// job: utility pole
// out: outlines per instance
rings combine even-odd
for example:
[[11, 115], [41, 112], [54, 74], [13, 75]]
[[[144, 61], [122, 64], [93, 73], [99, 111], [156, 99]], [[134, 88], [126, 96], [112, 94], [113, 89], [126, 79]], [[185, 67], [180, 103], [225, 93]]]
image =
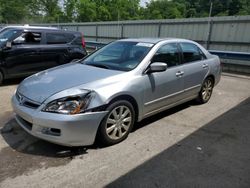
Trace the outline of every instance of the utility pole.
[[212, 14], [213, 4], [212, 0], [210, 0], [210, 7], [208, 21], [208, 27], [207, 38], [206, 45], [207, 51], [209, 49], [209, 45], [211, 36], [211, 20]]

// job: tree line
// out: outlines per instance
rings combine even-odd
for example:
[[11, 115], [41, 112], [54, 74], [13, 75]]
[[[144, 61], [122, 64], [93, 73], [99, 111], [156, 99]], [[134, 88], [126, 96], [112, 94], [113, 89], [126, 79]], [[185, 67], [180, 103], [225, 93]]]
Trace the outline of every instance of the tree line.
[[140, 7], [140, 0], [0, 0], [0, 23], [9, 24], [17, 23], [21, 24], [28, 23], [41, 23], [74, 22], [112, 21], [123, 20], [133, 20], [156, 19], [170, 19], [179, 18], [202, 17], [207, 17], [209, 14], [211, 2], [213, 3], [211, 16], [250, 15], [250, 0], [172, 0], [152, 0], [147, 3], [145, 7]]

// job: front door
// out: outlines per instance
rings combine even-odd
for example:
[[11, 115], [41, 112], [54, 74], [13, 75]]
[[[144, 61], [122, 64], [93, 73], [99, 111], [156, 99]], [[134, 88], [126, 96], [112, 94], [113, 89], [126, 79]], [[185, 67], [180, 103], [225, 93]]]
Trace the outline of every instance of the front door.
[[166, 44], [159, 48], [155, 55], [152, 58], [151, 62], [162, 62], [166, 63], [168, 67], [166, 71], [162, 72], [157, 72], [144, 75], [145, 83], [146, 87], [144, 95], [144, 116], [147, 116], [174, 103], [178, 102], [180, 100], [183, 93], [183, 68], [180, 62], [180, 54], [178, 46], [176, 43], [169, 43], [171, 44]]
[[40, 60], [38, 53], [39, 53], [39, 46], [35, 45], [36, 46], [25, 45], [19, 44], [21, 45], [14, 45], [9, 49], [5, 49], [3, 53], [4, 60], [8, 74], [13, 76], [16, 75], [26, 75], [31, 74], [38, 71], [38, 63]]
[[42, 60], [40, 57], [40, 51], [41, 33], [37, 32], [28, 32], [26, 31], [22, 33], [21, 32], [20, 36], [15, 39], [12, 43], [12, 47], [4, 50], [3, 52], [3, 56], [4, 62], [5, 63], [8, 74], [13, 76], [16, 75], [27, 75], [42, 70], [41, 68], [42, 64]]

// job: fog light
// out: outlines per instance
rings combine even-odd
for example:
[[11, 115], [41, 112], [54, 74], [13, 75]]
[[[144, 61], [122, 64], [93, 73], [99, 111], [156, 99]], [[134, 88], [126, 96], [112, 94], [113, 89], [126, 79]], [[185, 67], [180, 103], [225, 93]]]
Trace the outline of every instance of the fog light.
[[44, 134], [55, 136], [60, 136], [61, 134], [61, 130], [59, 129], [53, 128], [49, 128], [45, 127], [43, 128], [42, 128], [41, 132]]

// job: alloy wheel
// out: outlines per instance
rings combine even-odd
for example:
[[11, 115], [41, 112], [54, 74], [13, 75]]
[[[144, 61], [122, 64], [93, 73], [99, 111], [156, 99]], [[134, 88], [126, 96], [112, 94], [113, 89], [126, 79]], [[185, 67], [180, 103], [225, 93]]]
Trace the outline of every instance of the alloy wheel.
[[209, 79], [207, 79], [203, 85], [202, 90], [202, 97], [204, 101], [208, 101], [210, 98], [212, 93], [213, 85], [212, 81]]
[[124, 136], [129, 130], [130, 127], [132, 123], [132, 114], [130, 109], [126, 106], [119, 106], [115, 108], [109, 113], [106, 123], [106, 132], [109, 138], [113, 140], [117, 140]]

